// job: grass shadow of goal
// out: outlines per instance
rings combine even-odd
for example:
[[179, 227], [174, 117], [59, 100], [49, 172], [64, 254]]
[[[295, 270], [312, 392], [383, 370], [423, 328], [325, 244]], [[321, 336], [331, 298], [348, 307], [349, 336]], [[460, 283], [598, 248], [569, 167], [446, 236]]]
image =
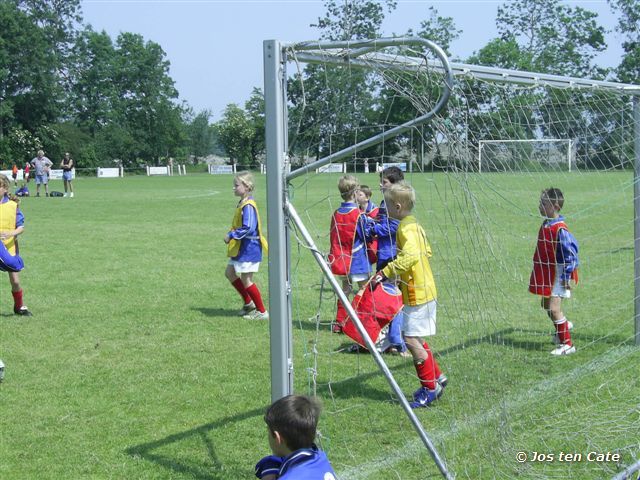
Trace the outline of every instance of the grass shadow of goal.
[[[222, 462], [217, 455], [215, 447], [208, 435], [213, 431], [233, 423], [237, 423], [255, 417], [264, 415], [265, 407], [252, 410], [223, 418], [213, 422], [181, 432], [173, 434], [158, 440], [130, 447], [125, 450], [126, 455], [136, 458], [140, 458], [154, 463], [178, 474], [201, 480], [225, 480], [231, 478], [245, 478], [253, 469], [253, 464], [247, 465], [229, 465]], [[191, 441], [195, 439], [202, 443], [208, 461], [199, 462], [192, 459], [182, 459], [167, 453], [163, 453], [161, 449], [170, 447], [184, 441]]]

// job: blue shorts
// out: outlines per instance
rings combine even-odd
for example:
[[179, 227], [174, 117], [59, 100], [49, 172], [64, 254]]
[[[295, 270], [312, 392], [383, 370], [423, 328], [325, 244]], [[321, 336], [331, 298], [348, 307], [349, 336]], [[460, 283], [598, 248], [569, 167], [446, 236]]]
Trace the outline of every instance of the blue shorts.
[[48, 177], [45, 173], [45, 175], [37, 175], [35, 176], [36, 184], [44, 184], [44, 185], [48, 184]]
[[72, 172], [70, 171], [63, 171], [62, 178], [63, 176], [63, 180], [67, 181], [71, 181], [72, 179]]

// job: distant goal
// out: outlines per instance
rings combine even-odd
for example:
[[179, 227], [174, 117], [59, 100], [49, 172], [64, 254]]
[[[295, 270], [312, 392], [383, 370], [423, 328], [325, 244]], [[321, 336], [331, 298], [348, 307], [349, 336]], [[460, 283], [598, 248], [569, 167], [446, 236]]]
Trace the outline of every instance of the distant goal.
[[478, 172], [529, 172], [552, 171], [571, 171], [575, 166], [574, 140], [570, 139], [514, 139], [510, 140], [480, 140], [478, 147]]

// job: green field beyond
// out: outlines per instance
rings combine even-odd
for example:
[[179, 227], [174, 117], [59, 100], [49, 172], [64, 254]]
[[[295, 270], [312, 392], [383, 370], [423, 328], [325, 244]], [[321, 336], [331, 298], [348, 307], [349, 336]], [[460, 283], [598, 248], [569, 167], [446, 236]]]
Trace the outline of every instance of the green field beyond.
[[[223, 240], [238, 200], [232, 194], [232, 176], [201, 175], [175, 177], [78, 178], [75, 198], [25, 198], [21, 204], [27, 224], [19, 246], [26, 265], [21, 277], [26, 302], [34, 317], [14, 317], [8, 276], [0, 282], [0, 357], [6, 365], [5, 381], [0, 385], [0, 479], [251, 479], [256, 460], [269, 453], [263, 414], [270, 401], [269, 324], [239, 318], [240, 299], [225, 278], [226, 252]], [[608, 479], [640, 458], [640, 349], [633, 344], [633, 173], [569, 173], [456, 175], [441, 173], [408, 176], [418, 193], [417, 215], [427, 231], [434, 253], [432, 264], [439, 292], [438, 335], [429, 341], [450, 382], [441, 401], [416, 413], [457, 479], [567, 478]], [[295, 391], [319, 396], [324, 406], [319, 438], [340, 479], [439, 479], [438, 471], [369, 354], [343, 353], [349, 339], [329, 333], [336, 303], [310, 253], [292, 237], [292, 260]], [[537, 210], [540, 189], [554, 185], [564, 189], [567, 223], [581, 244], [581, 280], [564, 311], [573, 323], [577, 354], [558, 359], [550, 355], [552, 325], [527, 287], [540, 217]], [[337, 175], [327, 174], [294, 181], [293, 202], [322, 250], [327, 250], [330, 213], [338, 206]], [[393, 374], [407, 397], [418, 387], [411, 359], [384, 356]], [[258, 175], [256, 197], [266, 224], [265, 177]], [[268, 300], [267, 261], [255, 278]], [[372, 188], [379, 203], [376, 174], [358, 176]], [[590, 456], [589, 452], [619, 454], [619, 461]], [[61, 182], [52, 181], [52, 190], [62, 190]], [[518, 462], [519, 451], [528, 455], [525, 462]]]

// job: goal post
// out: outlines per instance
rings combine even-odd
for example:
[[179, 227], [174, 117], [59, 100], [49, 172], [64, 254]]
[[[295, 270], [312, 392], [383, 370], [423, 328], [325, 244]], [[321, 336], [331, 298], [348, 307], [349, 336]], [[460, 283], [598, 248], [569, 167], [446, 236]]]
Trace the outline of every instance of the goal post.
[[506, 171], [535, 170], [538, 166], [542, 169], [548, 169], [552, 170], [565, 169], [570, 173], [575, 162], [573, 145], [573, 139], [548, 139], [514, 139], [492, 140], [479, 140], [478, 145], [478, 172], [499, 171]]
[[[320, 253], [288, 198], [287, 191], [289, 183], [294, 179], [306, 173], [320, 171], [327, 165], [338, 162], [356, 152], [379, 144], [430, 120], [446, 105], [451, 92], [453, 78], [446, 55], [442, 49], [431, 41], [419, 38], [380, 39], [348, 42], [306, 42], [288, 46], [302, 59], [310, 62], [323, 60], [315, 58], [313, 53], [306, 57], [305, 52], [315, 50], [324, 54], [334, 50], [336, 63], [349, 67], [351, 60], [387, 47], [403, 47], [415, 45], [430, 49], [439, 60], [445, 73], [439, 97], [432, 107], [418, 117], [320, 159], [286, 174], [287, 128], [286, 101], [286, 86], [287, 82], [285, 45], [275, 40], [266, 40], [264, 44], [267, 174], [267, 186], [269, 234], [270, 250], [279, 254], [269, 256], [270, 315], [275, 321], [270, 322], [272, 387], [272, 400], [293, 392], [292, 328], [290, 286], [288, 271], [290, 248], [289, 240], [290, 228], [289, 222], [293, 223], [303, 237], [335, 293], [345, 306], [348, 314], [365, 341], [380, 368], [443, 477], [449, 479], [453, 478], [381, 356], [376, 350], [358, 316], [340, 287], [325, 259]], [[386, 63], [385, 68], [395, 68], [402, 71], [410, 67], [415, 71], [426, 66], [410, 65], [401, 59]], [[370, 68], [376, 61], [361, 65]]]

